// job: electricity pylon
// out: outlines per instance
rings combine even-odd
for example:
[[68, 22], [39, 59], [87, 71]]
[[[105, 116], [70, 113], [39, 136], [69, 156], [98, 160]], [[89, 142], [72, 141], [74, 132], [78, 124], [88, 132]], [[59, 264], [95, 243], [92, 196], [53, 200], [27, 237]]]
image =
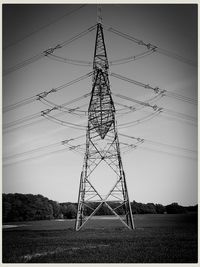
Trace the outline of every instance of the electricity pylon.
[[[111, 94], [109, 82], [108, 71], [109, 66], [107, 56], [104, 39], [103, 30], [100, 17], [97, 24], [97, 29], [95, 47], [93, 65], [93, 82], [91, 96], [88, 111], [88, 121], [86, 137], [86, 149], [83, 166], [80, 179], [80, 183], [78, 199], [78, 208], [75, 229], [78, 231], [95, 215], [102, 206], [106, 206], [112, 214], [116, 215], [127, 228], [134, 229], [134, 224], [128, 194], [126, 180], [121, 158], [119, 142], [115, 117], [115, 109], [113, 100]], [[115, 181], [110, 190], [106, 195], [102, 195], [94, 184], [96, 170], [102, 162], [105, 162], [108, 167], [115, 173]], [[108, 175], [107, 179], [109, 180], [110, 176]]]

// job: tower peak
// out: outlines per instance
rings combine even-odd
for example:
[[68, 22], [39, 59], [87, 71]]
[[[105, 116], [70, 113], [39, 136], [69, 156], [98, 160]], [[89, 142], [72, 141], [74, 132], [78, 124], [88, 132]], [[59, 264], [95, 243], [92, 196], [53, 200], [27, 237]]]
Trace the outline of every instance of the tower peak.
[[102, 23], [102, 10], [101, 5], [97, 5], [97, 23], [103, 24]]

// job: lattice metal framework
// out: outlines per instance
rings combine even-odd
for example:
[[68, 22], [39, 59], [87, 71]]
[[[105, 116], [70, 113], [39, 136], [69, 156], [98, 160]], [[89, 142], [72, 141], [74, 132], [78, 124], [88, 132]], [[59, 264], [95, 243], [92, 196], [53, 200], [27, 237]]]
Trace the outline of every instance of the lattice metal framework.
[[[115, 108], [110, 89], [108, 73], [108, 62], [105, 45], [102, 25], [101, 20], [97, 24], [97, 28], [93, 66], [93, 82], [91, 98], [88, 111], [88, 123], [86, 137], [86, 149], [83, 166], [80, 179], [80, 184], [78, 200], [78, 209], [75, 228], [78, 231], [99, 211], [102, 206], [106, 206], [112, 214], [116, 215], [127, 228], [134, 229], [134, 224], [128, 194], [126, 180], [121, 158], [119, 142], [115, 117]], [[94, 184], [95, 178], [95, 172], [102, 163], [103, 162], [114, 172], [115, 178], [114, 183], [106, 195], [102, 195]], [[109, 180], [109, 174], [107, 178]]]

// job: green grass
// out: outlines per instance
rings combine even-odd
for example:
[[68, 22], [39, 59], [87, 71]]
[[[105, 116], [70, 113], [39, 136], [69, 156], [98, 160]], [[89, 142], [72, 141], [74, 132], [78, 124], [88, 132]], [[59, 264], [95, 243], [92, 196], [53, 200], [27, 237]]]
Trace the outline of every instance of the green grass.
[[74, 221], [44, 221], [16, 223], [17, 224], [24, 224], [28, 225], [17, 228], [5, 229], [3, 232], [3, 263], [105, 263], [197, 263], [197, 217], [195, 214], [171, 215], [135, 215], [136, 230], [131, 231], [123, 227], [118, 220], [98, 219], [93, 220], [80, 232], [73, 231]]

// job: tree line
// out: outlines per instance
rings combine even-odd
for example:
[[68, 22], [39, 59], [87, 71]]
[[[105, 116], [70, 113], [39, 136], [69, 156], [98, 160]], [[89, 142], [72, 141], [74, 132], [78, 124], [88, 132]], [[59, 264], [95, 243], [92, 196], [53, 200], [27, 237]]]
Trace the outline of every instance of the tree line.
[[[59, 203], [55, 201], [49, 199], [39, 194], [38, 195], [28, 194], [22, 194], [17, 193], [13, 194], [3, 194], [2, 199], [3, 222], [22, 221], [44, 220], [59, 219], [72, 219], [76, 218], [77, 208], [77, 203], [65, 202], [67, 203]], [[173, 203], [169, 205], [164, 206], [160, 204], [149, 203], [145, 204], [134, 201], [131, 204], [132, 214], [162, 214], [166, 213], [171, 214], [193, 212], [197, 212], [197, 205], [193, 206], [185, 207], [178, 205], [178, 203]], [[111, 211], [107, 207], [106, 205], [102, 205], [102, 207], [97, 211], [96, 215], [112, 215]], [[124, 214], [124, 211], [122, 207], [118, 207], [118, 214]], [[108, 203], [113, 207], [111, 208], [116, 208], [120, 204], [115, 202], [116, 203]], [[92, 203], [92, 208], [95, 209], [99, 203]], [[86, 214], [91, 214], [90, 208], [86, 209]]]

